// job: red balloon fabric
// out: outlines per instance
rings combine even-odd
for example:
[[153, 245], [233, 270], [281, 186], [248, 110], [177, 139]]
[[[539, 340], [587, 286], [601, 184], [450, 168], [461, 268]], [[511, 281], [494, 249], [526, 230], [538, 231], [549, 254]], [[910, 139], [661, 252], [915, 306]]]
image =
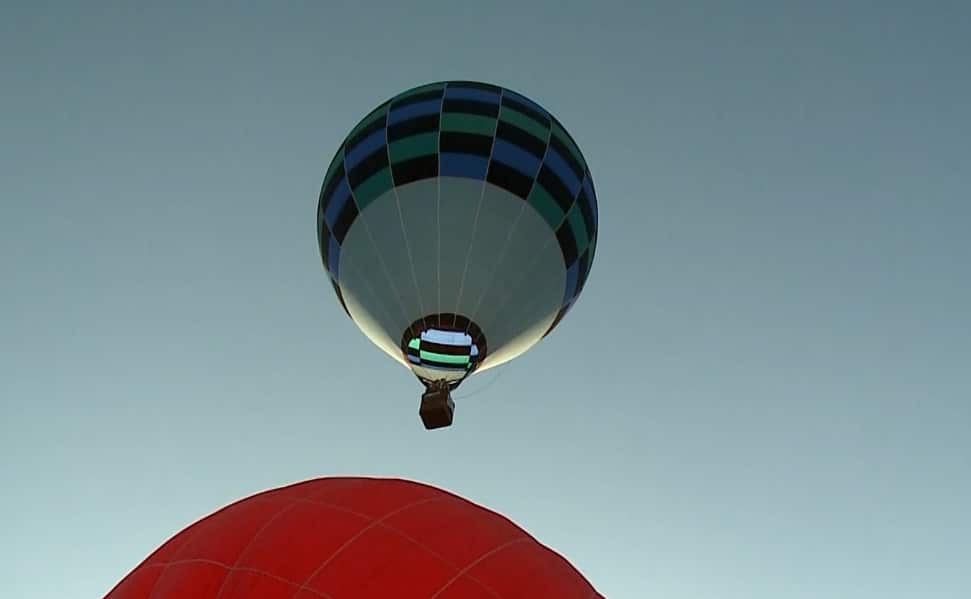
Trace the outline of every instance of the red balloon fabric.
[[341, 477], [317, 479], [263, 492], [231, 504], [183, 530], [155, 551], [105, 596], [111, 599], [604, 599], [562, 556], [544, 546], [508, 519], [451, 493], [427, 485], [395, 479]]

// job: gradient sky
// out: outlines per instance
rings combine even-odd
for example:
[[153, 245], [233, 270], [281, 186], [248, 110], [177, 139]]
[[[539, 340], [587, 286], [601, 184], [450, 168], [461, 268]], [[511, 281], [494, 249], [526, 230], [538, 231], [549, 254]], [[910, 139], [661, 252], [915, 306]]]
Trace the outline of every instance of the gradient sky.
[[[4, 2], [0, 16], [0, 544], [0, 597], [48, 599], [101, 596], [156, 546], [194, 520], [239, 497], [306, 478], [337, 474], [395, 475], [440, 485], [507, 515], [572, 561], [607, 597], [683, 599], [971, 598], [971, 276], [971, 77], [971, 5], [964, 1], [672, 2], [444, 2], [33, 2]], [[455, 427], [429, 434], [417, 419], [418, 381], [367, 341], [341, 311], [319, 262], [314, 229], [317, 196], [326, 166], [348, 130], [377, 103], [413, 85], [444, 79], [478, 79], [512, 87], [551, 109], [579, 141], [597, 184], [601, 215], [598, 254], [582, 299], [551, 337], [505, 368], [471, 380], [458, 396], [489, 387], [458, 404]]]

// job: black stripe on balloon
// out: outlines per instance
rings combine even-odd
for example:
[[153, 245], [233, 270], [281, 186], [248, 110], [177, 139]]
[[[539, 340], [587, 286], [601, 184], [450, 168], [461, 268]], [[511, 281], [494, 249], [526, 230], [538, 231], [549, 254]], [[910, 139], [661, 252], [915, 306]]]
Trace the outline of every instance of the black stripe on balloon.
[[380, 118], [375, 121], [356, 133], [345, 141], [345, 155], [362, 141], [373, 133], [385, 127], [386, 117], [384, 118]]
[[432, 367], [444, 370], [457, 371], [464, 371], [468, 369], [466, 364], [456, 364], [436, 361], [423, 358], [420, 358], [422, 366]]
[[501, 104], [524, 114], [532, 119], [545, 128], [549, 129], [551, 125], [548, 117], [540, 113], [531, 107], [517, 101], [513, 98], [504, 94], [501, 100]]
[[[334, 172], [330, 178], [326, 180], [322, 186], [320, 194], [320, 201], [326, 201], [331, 195], [343, 176], [343, 170], [342, 165], [339, 165], [334, 168]], [[340, 160], [343, 161], [343, 156]]]
[[585, 167], [579, 163], [578, 163], [573, 154], [555, 135], [550, 135], [550, 146], [556, 150], [557, 152], [569, 166], [576, 176], [578, 180], [582, 181], [585, 173]]
[[[580, 145], [576, 141], [572, 134], [564, 127], [562, 122], [559, 121], [556, 117], [552, 117], [552, 121], [554, 121], [559, 127], [558, 133], [561, 133], [566, 140], [572, 144], [575, 149], [579, 152]], [[585, 171], [588, 165], [584, 165], [580, 171]]]
[[355, 202], [351, 197], [345, 203], [340, 213], [334, 226], [333, 234], [339, 244], [343, 244], [344, 239], [351, 225], [358, 214], [358, 210]]
[[413, 158], [400, 162], [391, 164], [392, 174], [395, 186], [400, 185], [424, 179], [436, 177], [438, 174], [438, 154], [432, 154]]
[[439, 112], [434, 114], [420, 116], [397, 123], [388, 128], [387, 139], [389, 143], [395, 141], [418, 134], [438, 131], [439, 127], [440, 116]]
[[336, 167], [330, 179], [326, 181], [322, 187], [319, 199], [319, 204], [322, 209], [325, 210], [336, 188], [340, 183], [344, 175], [343, 165], [341, 164]]
[[465, 356], [471, 356], [471, 346], [459, 346], [436, 343], [425, 340], [420, 340], [420, 348], [422, 351], [431, 352], [444, 355]]
[[335, 281], [331, 278], [330, 280], [333, 287], [341, 305], [345, 312], [349, 318], [351, 316], [347, 307], [340, 288]]
[[434, 99], [440, 99], [442, 96], [444, 88], [439, 88], [406, 96], [401, 98], [394, 99], [392, 106], [393, 109], [402, 107]]
[[590, 202], [585, 190], [581, 187], [580, 192], [576, 201], [579, 205], [584, 224], [589, 238], [593, 237], [594, 229], [594, 222], [592, 210]]
[[578, 257], [578, 250], [576, 241], [569, 223], [569, 219], [565, 219], [557, 230], [556, 234], [565, 264], [568, 268]]
[[499, 105], [496, 103], [490, 103], [466, 99], [445, 98], [443, 105], [443, 112], [456, 113], [463, 113], [479, 115], [497, 118], [499, 113]]
[[538, 160], [542, 160], [546, 151], [546, 143], [535, 136], [510, 123], [500, 120], [497, 128], [496, 135], [501, 138], [517, 146], [535, 156]]
[[555, 200], [564, 213], [568, 213], [572, 206], [574, 199], [568, 188], [564, 185], [556, 174], [544, 163], [540, 169], [537, 180]]
[[472, 154], [486, 157], [490, 157], [493, 141], [492, 137], [475, 134], [449, 131], [442, 131], [440, 138], [439, 152], [444, 153], [459, 153]]
[[486, 179], [487, 181], [496, 185], [523, 199], [527, 198], [532, 187], [534, 180], [512, 167], [498, 161], [492, 160], [490, 163]]
[[578, 260], [578, 276], [576, 289], [573, 296], [577, 296], [582, 290], [589, 272], [589, 255], [590, 257], [589, 249], [586, 249]]
[[561, 308], [553, 322], [549, 328], [544, 335], [544, 337], [548, 335], [558, 325], [565, 315], [569, 309], [568, 305]]
[[493, 92], [498, 94], [502, 91], [499, 87], [487, 83], [472, 81], [454, 80], [456, 81], [448, 81], [448, 88], [471, 89], [475, 89]]
[[319, 246], [324, 269], [329, 272], [329, 240], [331, 235], [326, 225], [319, 227]]
[[353, 189], [355, 188], [375, 173], [381, 170], [389, 165], [388, 152], [386, 145], [381, 145], [376, 151], [365, 158], [348, 172], [348, 181]]
[[407, 355], [415, 357], [420, 359], [420, 350], [416, 348], [413, 348], [409, 346], [408, 345], [405, 349]]

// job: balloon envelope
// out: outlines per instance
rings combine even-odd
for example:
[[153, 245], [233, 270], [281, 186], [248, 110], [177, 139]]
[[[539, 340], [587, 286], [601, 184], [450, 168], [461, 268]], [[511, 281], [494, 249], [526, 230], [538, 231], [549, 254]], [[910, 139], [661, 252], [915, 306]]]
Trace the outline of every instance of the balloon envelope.
[[322, 478], [264, 492], [236, 502], [186, 528], [155, 551], [108, 594], [106, 599], [323, 599], [593, 599], [602, 596], [564, 559], [505, 518], [448, 492], [422, 484], [394, 479], [348, 478]]
[[596, 248], [598, 211], [591, 173], [576, 143], [554, 116], [527, 97], [496, 85], [464, 81], [431, 83], [402, 93], [378, 106], [349, 133], [326, 172], [318, 204], [317, 228], [320, 253], [342, 306], [367, 337], [390, 356], [408, 367], [424, 382], [444, 380], [456, 384], [469, 375], [516, 358], [549, 333], [577, 300], [589, 274]]

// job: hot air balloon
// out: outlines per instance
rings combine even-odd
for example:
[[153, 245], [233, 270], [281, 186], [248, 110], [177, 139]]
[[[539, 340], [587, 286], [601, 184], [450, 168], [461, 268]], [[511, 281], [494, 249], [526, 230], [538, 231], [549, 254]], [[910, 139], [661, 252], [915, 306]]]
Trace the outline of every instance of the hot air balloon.
[[449, 393], [469, 377], [518, 357], [552, 331], [577, 300], [587, 280], [596, 250], [598, 211], [591, 173], [576, 143], [559, 121], [537, 103], [509, 89], [479, 82], [447, 81], [416, 87], [387, 100], [363, 118], [342, 143], [326, 173], [317, 205], [317, 234], [322, 261], [344, 311], [373, 343], [413, 372], [426, 388], [419, 411], [427, 429], [451, 425], [454, 405]]
[[162, 545], [109, 592], [105, 599], [596, 599], [603, 597], [563, 558], [504, 517], [443, 490], [405, 480], [362, 478], [322, 478], [267, 491], [236, 502], [193, 524]]

